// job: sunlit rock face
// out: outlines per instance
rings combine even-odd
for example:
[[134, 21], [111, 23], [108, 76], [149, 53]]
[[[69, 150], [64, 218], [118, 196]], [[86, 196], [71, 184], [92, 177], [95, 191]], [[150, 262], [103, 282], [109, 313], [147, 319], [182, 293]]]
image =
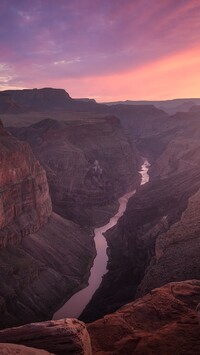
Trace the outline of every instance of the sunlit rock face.
[[82, 225], [101, 225], [109, 220], [116, 210], [116, 199], [132, 189], [137, 179], [137, 163], [136, 154], [133, 150], [129, 141], [122, 128], [118, 119], [112, 115], [100, 118], [91, 118], [59, 122], [51, 119], [47, 119], [40, 122], [29, 127], [21, 128], [13, 128], [9, 130], [20, 139], [27, 140], [30, 144], [35, 154], [46, 170], [49, 184], [53, 207], [56, 212]]
[[5, 131], [1, 124], [0, 129], [0, 246], [12, 245], [18, 243], [22, 237], [38, 230], [48, 219], [52, 212], [51, 201], [45, 171], [35, 158], [28, 144], [17, 140]]

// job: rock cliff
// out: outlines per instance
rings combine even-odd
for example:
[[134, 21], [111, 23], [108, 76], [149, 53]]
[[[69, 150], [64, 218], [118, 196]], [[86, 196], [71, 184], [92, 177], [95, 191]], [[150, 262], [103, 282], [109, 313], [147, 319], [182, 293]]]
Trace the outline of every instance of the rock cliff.
[[134, 153], [129, 140], [122, 130], [118, 119], [112, 116], [108, 116], [100, 118], [90, 118], [82, 120], [65, 121], [59, 122], [55, 120], [49, 119], [44, 120], [28, 127], [20, 128], [10, 128], [10, 131], [20, 139], [27, 140], [30, 144], [35, 154], [45, 168], [47, 174], [54, 211], [82, 225], [101, 225], [110, 219], [116, 210], [116, 200], [122, 195], [133, 187], [137, 179], [137, 162], [136, 153]]
[[54, 312], [75, 292], [87, 284], [89, 272], [95, 253], [94, 242], [90, 230], [81, 228], [77, 224], [68, 221], [57, 215], [52, 213], [51, 203], [45, 171], [34, 156], [28, 144], [19, 141], [6, 132], [0, 124], [0, 285], [0, 328], [22, 324], [32, 321], [45, 320], [51, 318]]
[[[200, 227], [198, 222], [200, 178], [199, 156], [200, 148], [199, 142], [200, 128], [198, 114], [185, 113], [176, 115], [168, 120], [166, 135], [170, 132], [171, 137], [165, 149], [152, 165], [150, 171], [151, 181], [145, 186], [141, 187], [138, 191], [130, 200], [125, 213], [116, 227], [109, 231], [106, 236], [109, 248], [109, 260], [108, 270], [99, 289], [81, 316], [83, 321], [91, 321], [107, 313], [114, 311], [122, 305], [149, 292], [152, 288], [161, 286], [168, 282], [175, 280], [179, 281], [194, 278], [199, 278], [200, 264], [198, 256], [200, 251], [199, 240]], [[169, 132], [169, 126], [173, 128]]]
[[148, 294], [142, 298], [126, 305], [113, 314], [108, 315], [101, 319], [87, 326], [92, 341], [93, 354], [105, 355], [109, 355], [113, 354], [118, 355], [142, 355], [146, 354], [150, 355], [163, 354], [167, 355], [176, 354], [180, 354], [195, 355], [200, 353], [200, 340], [199, 335], [200, 327], [197, 316], [196, 307], [200, 300], [200, 281], [193, 280], [177, 283], [171, 283], [159, 288], [153, 290]]
[[37, 231], [48, 219], [52, 211], [51, 204], [45, 170], [44, 170], [36, 159], [27, 143], [20, 142], [5, 131], [1, 124], [0, 129], [0, 191], [0, 248], [10, 245], [18, 244], [24, 236]]
[[[6, 348], [6, 343], [15, 343], [14, 347], [18, 348], [16, 344], [21, 344], [26, 345], [26, 348], [22, 346], [22, 349], [31, 351], [30, 347], [34, 347], [30, 353], [26, 353], [23, 355], [40, 354], [40, 349], [44, 349], [54, 354], [59, 355], [73, 354], [76, 355], [92, 355], [90, 339], [89, 335], [85, 326], [83, 323], [75, 319], [61, 319], [63, 320], [28, 324], [27, 325], [15, 328], [7, 329], [0, 331], [0, 342], [4, 342], [4, 344], [0, 344], [0, 354], [2, 349], [10, 349], [8, 344]], [[20, 348], [17, 353], [20, 353]], [[43, 355], [47, 354], [45, 351]], [[7, 353], [2, 352], [6, 355]]]

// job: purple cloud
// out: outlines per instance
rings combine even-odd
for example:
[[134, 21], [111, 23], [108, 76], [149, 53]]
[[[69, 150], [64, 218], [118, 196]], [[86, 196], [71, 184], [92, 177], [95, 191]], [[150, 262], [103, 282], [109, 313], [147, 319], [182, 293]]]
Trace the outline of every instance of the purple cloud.
[[63, 78], [69, 79], [96, 76], [122, 72], [139, 67], [170, 55], [198, 45], [200, 33], [200, 4], [198, 0], [162, 0], [117, 0], [113, 1], [101, 0], [37, 0], [33, 1], [27, 0], [2, 0], [0, 6], [0, 19], [1, 23], [0, 30], [0, 86], [12, 85], [17, 86], [32, 86], [38, 76], [38, 81], [48, 82]]

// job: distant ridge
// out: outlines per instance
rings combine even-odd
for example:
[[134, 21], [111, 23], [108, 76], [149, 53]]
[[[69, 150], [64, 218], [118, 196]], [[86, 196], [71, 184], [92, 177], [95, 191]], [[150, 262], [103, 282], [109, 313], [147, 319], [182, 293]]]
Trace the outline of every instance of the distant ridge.
[[63, 89], [51, 88], [43, 88], [39, 89], [33, 88], [35, 89], [12, 90], [8, 90], [0, 92], [0, 113], [15, 113], [23, 111], [37, 111], [60, 110], [87, 111], [98, 111], [100, 107], [105, 105], [98, 104], [92, 99], [75, 99], [71, 98], [69, 94]]
[[149, 106], [149, 108], [153, 106], [158, 109], [164, 110], [168, 114], [172, 115], [178, 112], [189, 112], [193, 106], [200, 105], [200, 98], [172, 99], [173, 100], [149, 101], [145, 100], [137, 101], [130, 100], [104, 103], [97, 103], [94, 99], [86, 98], [72, 98], [64, 89], [56, 88], [48, 88], [35, 89], [12, 90], [0, 91], [0, 113], [18, 113], [32, 111], [41, 111], [64, 110], [78, 112], [112, 113], [114, 109], [121, 107], [121, 109], [124, 107], [130, 108], [134, 106], [140, 107]]
[[173, 114], [180, 111], [181, 112], [185, 112], [189, 111], [191, 107], [196, 105], [200, 105], [200, 98], [181, 98], [181, 99], [161, 100], [149, 101], [151, 100], [138, 100], [140, 101], [129, 100], [113, 102], [106, 102], [104, 103], [110, 106], [118, 104], [125, 105], [130, 105], [134, 106], [143, 105], [154, 105], [156, 108], [164, 110], [165, 112], [169, 114]]

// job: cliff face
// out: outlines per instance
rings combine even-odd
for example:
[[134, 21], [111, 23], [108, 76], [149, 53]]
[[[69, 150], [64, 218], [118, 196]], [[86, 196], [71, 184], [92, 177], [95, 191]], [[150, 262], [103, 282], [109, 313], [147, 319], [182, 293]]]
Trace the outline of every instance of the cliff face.
[[10, 245], [17, 244], [24, 236], [36, 231], [47, 221], [52, 212], [51, 203], [45, 171], [33, 155], [27, 143], [20, 142], [6, 132], [1, 125], [0, 130], [0, 190], [0, 244], [1, 248]]
[[199, 140], [200, 130], [199, 117], [192, 114], [180, 114], [170, 119], [169, 123], [174, 130], [173, 139], [167, 144], [165, 149], [152, 166], [150, 170], [151, 181], [145, 186], [140, 188], [136, 194], [129, 201], [126, 212], [116, 227], [109, 231], [106, 236], [108, 243], [110, 260], [107, 273], [104, 278], [101, 286], [80, 318], [85, 321], [91, 321], [107, 313], [114, 311], [122, 305], [150, 291], [155, 287], [159, 287], [168, 282], [185, 280], [193, 278], [199, 278], [200, 264], [198, 256], [200, 252], [199, 236], [200, 230], [199, 221], [199, 199], [200, 179], [199, 156], [200, 149]]
[[48, 109], [54, 108], [67, 107], [67, 104], [71, 102], [72, 100], [67, 92], [63, 89], [42, 88], [44, 89], [35, 89], [13, 90], [8, 90], [1, 93], [0, 96], [7, 95], [11, 100], [15, 101], [18, 105], [22, 105], [28, 109], [40, 110], [50, 108]]
[[93, 354], [103, 354], [130, 355], [135, 354], [139, 355], [148, 354], [152, 355], [161, 354], [169, 355], [173, 354], [189, 354], [194, 355], [200, 353], [200, 343], [199, 334], [200, 326], [198, 322], [197, 313], [195, 309], [200, 300], [200, 282], [195, 280], [176, 283], [170, 283], [161, 288], [154, 289], [151, 293], [136, 301], [128, 304], [113, 314], [108, 315], [101, 319], [87, 326], [92, 341]]
[[20, 141], [8, 134], [1, 125], [0, 131], [0, 250], [0, 328], [22, 324], [33, 321], [49, 319], [58, 308], [87, 282], [89, 272], [95, 253], [94, 244], [91, 232], [52, 213], [51, 202], [49, 194], [46, 173], [34, 156], [28, 144]]
[[19, 138], [29, 142], [35, 154], [45, 168], [47, 174], [53, 206], [54, 210], [63, 216], [83, 225], [101, 225], [109, 219], [116, 210], [116, 199], [122, 195], [133, 187], [137, 178], [137, 165], [136, 154], [133, 154], [132, 148], [128, 139], [124, 133], [117, 118], [109, 115], [108, 117], [97, 119], [98, 118], [61, 122], [47, 119], [29, 127], [21, 128], [13, 128], [9, 130]]

